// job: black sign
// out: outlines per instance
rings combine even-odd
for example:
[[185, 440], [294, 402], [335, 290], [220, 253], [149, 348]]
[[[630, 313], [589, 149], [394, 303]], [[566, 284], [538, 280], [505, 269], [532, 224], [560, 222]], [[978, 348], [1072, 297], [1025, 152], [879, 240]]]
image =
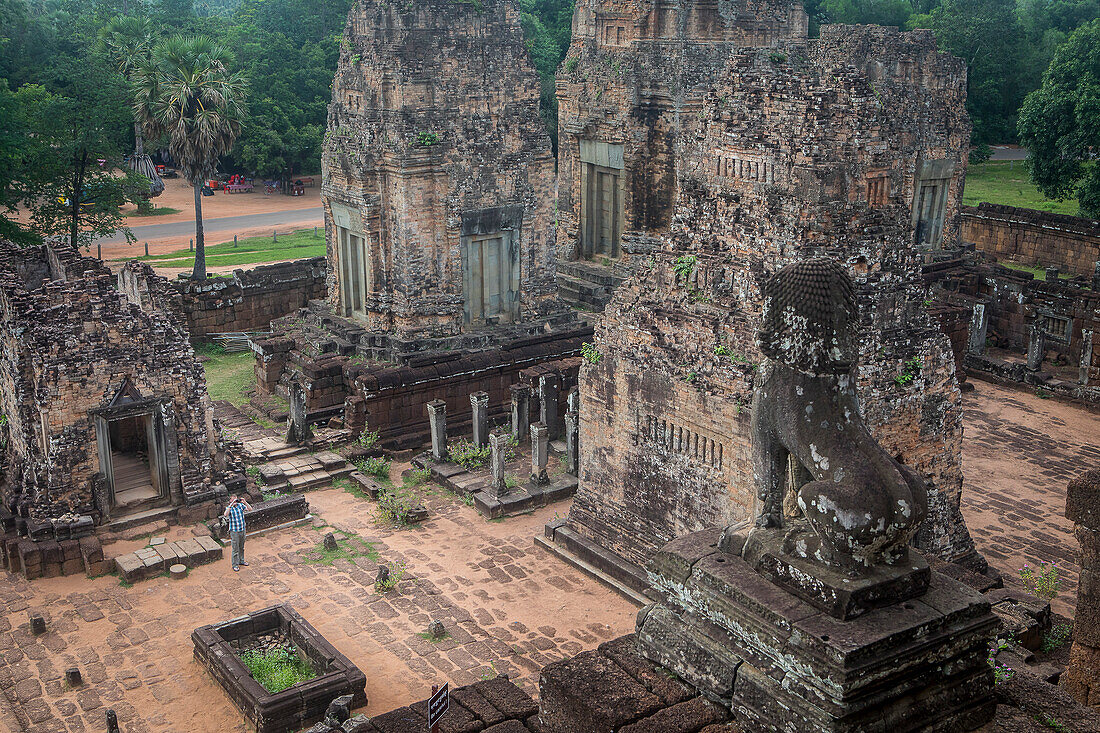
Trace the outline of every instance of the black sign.
[[428, 702], [428, 723], [429, 729], [432, 729], [449, 709], [449, 683], [446, 683], [436, 692], [431, 696]]

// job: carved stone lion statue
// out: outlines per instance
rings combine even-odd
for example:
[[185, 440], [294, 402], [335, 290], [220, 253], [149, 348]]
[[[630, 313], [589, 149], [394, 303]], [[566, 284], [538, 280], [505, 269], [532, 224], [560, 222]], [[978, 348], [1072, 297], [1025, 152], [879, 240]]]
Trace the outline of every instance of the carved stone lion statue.
[[[755, 531], [787, 528], [783, 552], [851, 570], [881, 564], [893, 564], [906, 559], [908, 541], [925, 517], [927, 501], [926, 481], [886, 452], [872, 436], [862, 420], [856, 386], [858, 311], [853, 284], [843, 265], [828, 258], [814, 258], [789, 265], [776, 272], [765, 284], [763, 323], [758, 339], [765, 357], [754, 394], [752, 418], [754, 476], [759, 500]], [[792, 483], [801, 517], [788, 520], [784, 515], [784, 497]]]

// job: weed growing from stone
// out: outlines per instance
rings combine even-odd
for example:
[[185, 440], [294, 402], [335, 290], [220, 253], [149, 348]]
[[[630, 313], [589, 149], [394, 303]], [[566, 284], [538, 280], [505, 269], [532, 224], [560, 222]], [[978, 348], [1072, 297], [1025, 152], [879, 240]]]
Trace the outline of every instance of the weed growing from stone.
[[353, 560], [360, 557], [364, 557], [375, 562], [379, 557], [379, 553], [372, 543], [365, 540], [354, 533], [336, 530], [332, 532], [337, 540], [338, 549], [334, 551], [326, 550], [322, 541], [312, 549], [298, 551], [306, 564], [317, 564], [332, 566], [336, 560], [342, 559]]
[[363, 460], [356, 464], [360, 471], [365, 474], [372, 475], [386, 482], [390, 480], [389, 474], [390, 462], [384, 458], [378, 457], [371, 457]]
[[588, 342], [583, 342], [581, 348], [581, 355], [586, 361], [592, 364], [596, 364], [601, 360], [602, 356], [595, 346]]
[[316, 674], [309, 664], [292, 651], [285, 648], [279, 648], [263, 651], [246, 651], [239, 656], [249, 670], [253, 678], [270, 693], [278, 693], [298, 683], [315, 678]]
[[1008, 642], [1002, 639], [996, 639], [991, 643], [987, 658], [987, 662], [993, 670], [994, 674], [994, 680], [996, 685], [1005, 684], [1015, 676], [1016, 672], [1008, 665], [997, 662], [996, 657], [999, 652], [1009, 647]]
[[674, 270], [678, 277], [682, 277], [685, 283], [694, 271], [697, 260], [695, 255], [677, 257], [674, 263]]
[[520, 482], [515, 476], [507, 475], [505, 477], [505, 486], [510, 489], [514, 489], [520, 485]]
[[359, 436], [358, 440], [359, 446], [365, 449], [372, 449], [378, 445], [380, 438], [378, 431], [368, 431], [364, 430]]
[[358, 499], [365, 500], [370, 500], [369, 496], [358, 484], [345, 478], [338, 478], [333, 483], [333, 487], [341, 489]]
[[407, 567], [404, 561], [398, 561], [384, 564], [388, 571], [385, 579], [380, 581], [376, 581], [374, 586], [376, 592], [382, 594], [399, 590], [399, 585], [406, 573]]
[[424, 631], [426, 632], [420, 632], [416, 635], [432, 643], [438, 643], [453, 638], [449, 632], [440, 637], [435, 637], [430, 632]]
[[413, 498], [406, 489], [405, 490], [389, 491], [380, 494], [378, 499], [379, 517], [380, 521], [401, 527], [406, 527], [410, 525], [409, 518], [416, 506]]
[[1054, 599], [1059, 593], [1061, 581], [1057, 564], [1053, 562], [1040, 561], [1039, 566], [1035, 567], [1025, 563], [1021, 569], [1019, 574], [1026, 590], [1039, 598], [1049, 601]]
[[1069, 639], [1072, 633], [1072, 626], [1064, 623], [1055, 624], [1055, 625], [1044, 634], [1041, 646], [1041, 651], [1046, 652], [1054, 651], [1064, 645]]
[[462, 466], [468, 471], [485, 466], [489, 461], [491, 450], [489, 446], [479, 447], [470, 440], [463, 438], [458, 438], [447, 448], [452, 461]]
[[495, 669], [495, 665], [490, 662], [488, 666], [489, 670], [481, 675], [480, 675], [479, 679], [485, 681], [494, 679], [499, 676], [499, 672]]

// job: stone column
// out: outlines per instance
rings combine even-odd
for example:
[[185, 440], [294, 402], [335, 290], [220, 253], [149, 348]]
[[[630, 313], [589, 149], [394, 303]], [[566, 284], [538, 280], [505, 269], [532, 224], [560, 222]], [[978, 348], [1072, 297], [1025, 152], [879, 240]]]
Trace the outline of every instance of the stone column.
[[512, 407], [511, 420], [512, 435], [516, 440], [522, 442], [528, 438], [530, 423], [530, 386], [519, 384], [510, 386]]
[[1059, 278], [1059, 268], [1054, 266], [1045, 268], [1045, 282], [1057, 282]]
[[1072, 644], [1069, 663], [1065, 672], [1060, 679], [1060, 684], [1080, 703], [1088, 705], [1100, 705], [1100, 470], [1090, 470], [1071, 481], [1068, 486], [1066, 504], [1066, 517], [1075, 523], [1075, 535], [1080, 545], [1080, 574]]
[[488, 491], [493, 497], [498, 497], [507, 493], [505, 473], [505, 455], [512, 436], [505, 433], [495, 431], [489, 435], [489, 443], [491, 450], [491, 471], [492, 477]]
[[984, 354], [988, 332], [988, 309], [985, 303], [975, 303], [973, 310], [969, 330], [968, 353], [978, 355]]
[[1094, 270], [1092, 281], [1092, 291], [1100, 291], [1100, 259], [1095, 263]]
[[472, 411], [472, 422], [473, 442], [479, 447], [484, 447], [488, 442], [488, 408], [489, 394], [483, 391], [470, 393], [470, 399]]
[[546, 470], [548, 459], [549, 436], [547, 426], [541, 422], [531, 425], [531, 458], [532, 466], [531, 483], [537, 485], [544, 485], [549, 484], [549, 478]]
[[289, 444], [302, 444], [309, 440], [312, 435], [311, 429], [307, 417], [307, 412], [305, 392], [299, 381], [295, 380], [290, 383], [288, 392], [289, 402], [288, 428], [285, 442]]
[[566, 451], [567, 459], [567, 472], [574, 476], [579, 476], [579, 414], [574, 410], [570, 409], [565, 416]]
[[439, 399], [430, 401], [426, 405], [429, 417], [433, 460], [440, 462], [446, 460], [448, 455], [447, 444], [446, 402]]
[[543, 374], [539, 379], [540, 420], [548, 431], [549, 439], [554, 440], [558, 438], [560, 434], [558, 407], [558, 402], [561, 385], [560, 378], [557, 374]]
[[1041, 369], [1042, 363], [1045, 353], [1045, 334], [1037, 321], [1032, 323], [1029, 329], [1029, 334], [1027, 358], [1027, 369], [1031, 371], [1037, 371]]
[[1087, 386], [1089, 381], [1089, 374], [1092, 366], [1094, 335], [1094, 331], [1090, 330], [1082, 330], [1081, 353], [1078, 382], [1083, 386]]
[[572, 387], [567, 394], [567, 412], [575, 412], [579, 413], [580, 407], [579, 387]]

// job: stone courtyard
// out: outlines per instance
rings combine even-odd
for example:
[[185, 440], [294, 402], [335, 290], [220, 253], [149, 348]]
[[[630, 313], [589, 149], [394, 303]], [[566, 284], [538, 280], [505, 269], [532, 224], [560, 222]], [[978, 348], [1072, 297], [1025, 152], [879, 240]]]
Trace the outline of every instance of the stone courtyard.
[[[367, 715], [376, 715], [427, 697], [433, 683], [467, 684], [502, 673], [534, 695], [540, 668], [633, 630], [636, 606], [534, 546], [530, 538], [563, 507], [558, 505], [500, 522], [486, 522], [474, 509], [439, 491], [427, 497], [433, 519], [417, 528], [402, 531], [375, 524], [375, 503], [354, 499], [338, 488], [308, 493], [317, 521], [356, 534], [373, 544], [380, 558], [337, 559], [330, 565], [307, 563], [301, 553], [316, 548], [325, 533], [311, 524], [250, 538], [245, 549], [251, 565], [236, 575], [225, 561], [192, 569], [187, 579], [152, 578], [124, 589], [116, 577], [24, 581], [9, 577], [0, 591], [4, 609], [0, 638], [2, 703], [33, 732], [101, 731], [106, 707], [114, 708], [125, 733], [186, 733], [190, 731], [246, 731], [243, 719], [224, 692], [191, 656], [191, 629], [286, 601], [366, 673]], [[373, 587], [378, 562], [406, 562], [408, 574], [396, 591], [378, 596]], [[431, 619], [441, 619], [450, 637], [436, 643], [423, 637]], [[28, 613], [45, 612], [48, 632], [36, 638], [29, 632]], [[75, 690], [65, 688], [64, 670], [75, 665], [81, 668], [86, 685]], [[111, 555], [144, 541], [108, 545]]]
[[[11, 729], [39, 733], [102, 730], [105, 707], [116, 710], [124, 732], [246, 731], [243, 718], [226, 695], [191, 656], [190, 630], [280, 602], [288, 602], [366, 673], [367, 715], [375, 715], [426, 698], [432, 683], [466, 684], [503, 673], [536, 697], [540, 668], [632, 631], [637, 606], [531, 543], [545, 523], [568, 510], [567, 501], [501, 521], [489, 521], [440, 487], [423, 487], [431, 520], [405, 531], [377, 523], [377, 506], [334, 487], [307, 493], [315, 522], [250, 538], [246, 546], [251, 565], [234, 575], [227, 560], [195, 568], [181, 581], [158, 576], [123, 588], [116, 576], [41, 579], [31, 582], [9, 575], [0, 591], [4, 611], [0, 624], [0, 705]], [[1100, 415], [1083, 408], [980, 382], [964, 399], [967, 421], [963, 452], [967, 481], [962, 508], [979, 550], [1011, 580], [1024, 561], [1056, 560], [1065, 571], [1063, 590], [1054, 604], [1055, 612], [1072, 615], [1077, 575], [1071, 525], [1062, 515], [1067, 480], [1085, 468], [1100, 467], [1100, 451], [1086, 440], [1100, 432]], [[308, 563], [305, 555], [320, 545], [327, 527], [357, 534], [372, 544], [379, 556], [336, 560], [330, 565]], [[404, 561], [408, 574], [396, 592], [380, 595], [372, 588], [378, 564]], [[31, 611], [46, 614], [48, 633], [33, 637], [27, 622]], [[425, 638], [429, 621], [442, 620], [450, 637], [437, 642]], [[69, 690], [62, 677], [72, 665], [82, 669], [84, 686]], [[106, 545], [111, 556], [145, 545], [143, 538]], [[190, 536], [190, 529], [176, 526], [164, 535], [170, 540]]]

